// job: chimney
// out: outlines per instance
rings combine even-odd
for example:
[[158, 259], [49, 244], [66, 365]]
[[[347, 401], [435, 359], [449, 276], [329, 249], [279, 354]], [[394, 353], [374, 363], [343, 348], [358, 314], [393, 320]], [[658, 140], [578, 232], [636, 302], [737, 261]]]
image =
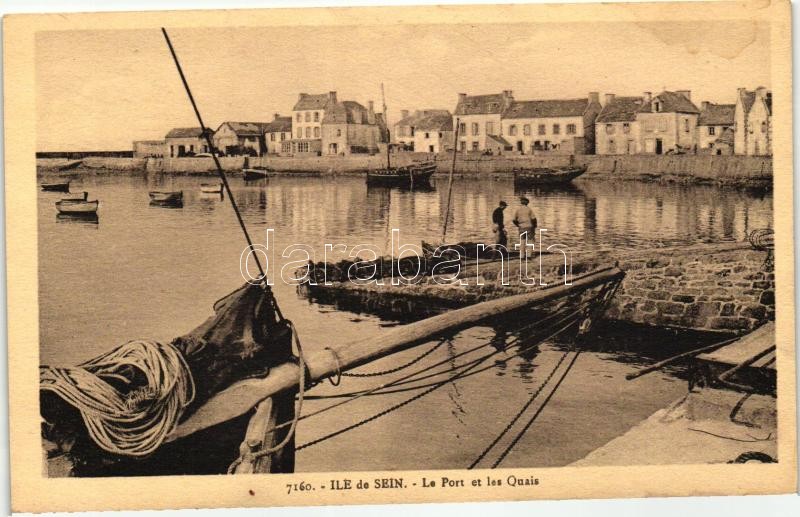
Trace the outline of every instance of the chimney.
[[370, 100], [369, 102], [368, 100], [368, 111], [370, 112], [374, 112], [374, 101]]
[[368, 124], [375, 124], [376, 120], [374, 108], [374, 101], [370, 100], [369, 102], [368, 100], [368, 105], [367, 120]]
[[337, 103], [337, 95], [336, 91], [330, 91], [328, 94], [329, 103], [330, 102], [334, 104]]
[[401, 118], [404, 119], [408, 117], [409, 115], [409, 110], [404, 110], [406, 109], [402, 110], [401, 111]]
[[691, 101], [691, 91], [689, 90], [677, 90], [676, 93], [680, 94], [687, 98], [687, 99]]
[[650, 103], [652, 99], [652, 97], [651, 92], [643, 92], [643, 102], [646, 103]]
[[280, 114], [278, 113], [274, 113], [274, 120], [277, 120], [280, 116]]
[[599, 92], [589, 92], [588, 97], [590, 103], [600, 103], [600, 99]]
[[768, 94], [767, 88], [763, 87], [764, 86], [759, 86], [756, 90], [756, 95], [762, 99], [766, 99], [767, 97], [767, 92]]
[[701, 104], [701, 111], [706, 111], [709, 109], [710, 103], [709, 101], [703, 101]]
[[465, 93], [459, 93], [458, 96], [458, 102], [461, 103], [465, 101], [467, 96], [467, 94]]
[[615, 97], [615, 94], [611, 93], [606, 93], [605, 96], [605, 103], [604, 105], [606, 106], [610, 104], [614, 101]]
[[502, 95], [508, 99], [513, 100], [513, 91], [511, 90], [504, 90]]
[[299, 100], [301, 100], [307, 96], [309, 94], [305, 93], [300, 93], [299, 96]]

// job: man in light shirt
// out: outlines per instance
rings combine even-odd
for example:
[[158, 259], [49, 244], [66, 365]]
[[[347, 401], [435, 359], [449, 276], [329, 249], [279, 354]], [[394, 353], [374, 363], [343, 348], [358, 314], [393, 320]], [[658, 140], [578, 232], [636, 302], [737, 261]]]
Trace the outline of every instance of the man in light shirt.
[[520, 205], [515, 212], [513, 222], [518, 227], [519, 237], [520, 253], [527, 256], [529, 249], [525, 246], [526, 242], [525, 235], [527, 232], [527, 243], [533, 243], [535, 238], [535, 232], [537, 220], [532, 210], [529, 206], [529, 199], [524, 196], [520, 198], [521, 207]]

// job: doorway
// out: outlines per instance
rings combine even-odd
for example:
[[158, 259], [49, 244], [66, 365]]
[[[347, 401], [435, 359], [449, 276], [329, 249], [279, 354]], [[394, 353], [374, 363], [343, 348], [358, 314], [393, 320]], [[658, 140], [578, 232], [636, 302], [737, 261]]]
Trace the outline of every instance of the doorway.
[[655, 154], [659, 155], [663, 153], [663, 140], [661, 139], [656, 139], [655, 144]]

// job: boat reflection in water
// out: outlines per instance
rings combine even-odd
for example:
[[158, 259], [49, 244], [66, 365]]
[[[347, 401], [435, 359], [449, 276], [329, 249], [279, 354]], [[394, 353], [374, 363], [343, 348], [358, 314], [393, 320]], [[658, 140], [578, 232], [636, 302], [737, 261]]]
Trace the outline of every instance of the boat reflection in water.
[[95, 225], [99, 225], [99, 216], [95, 213], [79, 214], [57, 213], [56, 218], [58, 223], [76, 224]]

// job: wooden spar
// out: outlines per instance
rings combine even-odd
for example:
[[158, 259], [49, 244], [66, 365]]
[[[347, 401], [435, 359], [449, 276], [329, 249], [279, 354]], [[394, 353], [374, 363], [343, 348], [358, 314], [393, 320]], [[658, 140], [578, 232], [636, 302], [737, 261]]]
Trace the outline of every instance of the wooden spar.
[[390, 167], [390, 153], [391, 141], [388, 120], [387, 108], [385, 102], [384, 86], [381, 82], [382, 106], [384, 120], [387, 130], [387, 171]]
[[446, 207], [446, 211], [444, 219], [441, 242], [444, 244], [445, 240], [449, 217], [452, 192], [453, 177], [456, 163], [457, 149], [460, 125], [460, 119], [456, 118], [456, 127], [454, 135], [453, 150], [453, 157], [448, 182], [448, 191]]
[[741, 339], [737, 336], [737, 337], [703, 347], [679, 354], [658, 362], [650, 366], [629, 374], [625, 376], [626, 380], [632, 380], [667, 366], [682, 359], [711, 351]]
[[[479, 303], [396, 328], [379, 336], [342, 345], [330, 344], [328, 349], [305, 354], [308, 382], [315, 382], [403, 350], [426, 343], [436, 338], [452, 334], [508, 312], [526, 308], [551, 301], [614, 281], [622, 280], [624, 272], [613, 266], [574, 279], [571, 285], [561, 285]], [[285, 363], [271, 369], [267, 378], [242, 380], [219, 393], [178, 426], [166, 441], [171, 441], [223, 422], [245, 413], [265, 399], [283, 391], [296, 388], [299, 381], [299, 366], [293, 363]]]

